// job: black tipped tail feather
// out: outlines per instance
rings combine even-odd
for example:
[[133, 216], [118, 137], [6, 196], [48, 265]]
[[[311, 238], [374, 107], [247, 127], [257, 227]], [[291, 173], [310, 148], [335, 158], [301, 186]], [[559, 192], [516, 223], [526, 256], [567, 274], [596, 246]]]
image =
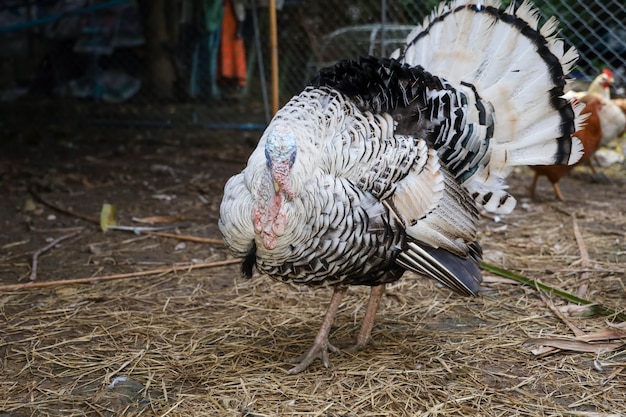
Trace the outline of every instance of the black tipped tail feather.
[[475, 295], [479, 294], [482, 275], [479, 268], [481, 255], [481, 248], [477, 243], [473, 243], [470, 247], [471, 252], [469, 256], [464, 258], [453, 254], [445, 250], [431, 247], [427, 245], [411, 241], [396, 261], [400, 265], [405, 268], [432, 278], [449, 288], [463, 295]]

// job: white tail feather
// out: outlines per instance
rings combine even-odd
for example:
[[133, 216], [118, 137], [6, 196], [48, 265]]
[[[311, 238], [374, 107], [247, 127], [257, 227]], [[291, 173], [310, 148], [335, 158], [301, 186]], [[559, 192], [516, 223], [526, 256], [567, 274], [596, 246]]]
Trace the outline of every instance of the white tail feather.
[[[502, 191], [505, 187], [503, 180], [514, 165], [553, 164], [562, 144], [557, 139], [563, 136], [562, 124], [567, 123], [560, 109], [554, 106], [553, 88], [563, 86], [565, 76], [576, 62], [578, 55], [573, 48], [565, 51], [563, 42], [558, 37], [558, 21], [551, 17], [539, 28], [540, 13], [526, 0], [516, 9], [513, 2], [504, 12], [499, 11], [500, 1], [489, 0], [477, 5], [475, 0], [456, 0], [449, 4], [440, 6], [434, 14], [408, 36], [406, 50], [393, 54], [409, 65], [422, 65], [430, 72], [446, 79], [454, 85], [464, 82], [473, 84], [482, 98], [491, 103], [496, 110], [494, 132], [490, 147], [492, 151], [487, 169], [480, 169], [463, 184], [472, 192], [477, 194]], [[582, 144], [573, 137], [568, 163], [574, 163], [582, 154]], [[584, 121], [580, 116], [583, 105], [572, 105], [576, 116], [575, 125], [578, 130]], [[510, 24], [511, 19], [502, 19], [502, 13], [513, 16], [520, 25]], [[521, 32], [520, 27], [524, 25], [521, 20], [533, 30]], [[506, 210], [512, 209], [512, 205], [507, 203]]]

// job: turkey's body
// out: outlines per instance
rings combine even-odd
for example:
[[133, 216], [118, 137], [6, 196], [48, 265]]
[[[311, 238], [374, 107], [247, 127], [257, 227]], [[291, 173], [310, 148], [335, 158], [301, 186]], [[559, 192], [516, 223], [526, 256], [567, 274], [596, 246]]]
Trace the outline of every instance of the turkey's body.
[[[249, 161], [259, 161], [262, 165], [248, 172], [253, 175], [247, 179], [245, 173], [231, 181], [247, 183], [267, 198], [232, 201], [235, 204], [245, 204], [244, 213], [258, 213], [245, 220], [251, 222], [246, 226], [247, 235], [239, 234], [233, 237], [242, 241], [229, 241], [229, 247], [240, 248], [240, 255], [247, 255], [252, 241], [258, 236], [264, 243], [255, 245], [256, 263], [260, 271], [274, 278], [308, 284], [351, 284], [360, 282], [372, 285], [393, 279], [384, 277], [389, 268], [397, 270], [396, 277], [400, 274], [398, 267], [393, 267], [393, 250], [403, 245], [404, 235], [403, 227], [391, 217], [381, 201], [359, 184], [367, 182], [367, 172], [390, 152], [396, 153], [394, 143], [404, 142], [402, 154], [408, 161], [417, 159], [419, 150], [413, 138], [403, 138], [372, 142], [366, 149], [361, 146], [363, 135], [374, 137], [383, 129], [393, 132], [392, 121], [372, 117], [368, 120], [355, 106], [330, 91], [313, 90], [304, 93], [283, 108], [291, 110], [284, 121], [283, 129], [292, 129], [295, 135], [307, 134], [324, 139], [307, 147], [298, 147], [298, 158], [307, 162], [293, 165], [290, 177], [302, 179], [290, 185], [299, 198], [285, 198], [276, 217], [285, 218], [278, 231], [276, 218], [264, 218], [263, 213], [270, 210], [275, 197], [271, 175], [262, 168], [265, 164], [264, 149], [257, 149], [261, 156], [253, 155]], [[294, 125], [289, 119], [306, 118], [312, 123]], [[397, 167], [396, 177], [403, 177], [402, 168]], [[364, 158], [371, 160], [369, 166], [360, 163]], [[275, 121], [280, 127], [281, 117], [277, 115]], [[342, 174], [329, 173], [329, 167]], [[320, 116], [316, 120], [311, 115]]]
[[[522, 5], [515, 16], [513, 9], [499, 11], [493, 2], [480, 7], [470, 3], [458, 2], [440, 10], [408, 37], [406, 50], [395, 53], [393, 59], [364, 58], [357, 61], [344, 61], [321, 72], [302, 93], [290, 100], [273, 118], [243, 172], [228, 180], [220, 212], [220, 229], [232, 254], [244, 258], [244, 272], [250, 277], [254, 267], [274, 279], [310, 285], [333, 285], [335, 290], [327, 316], [312, 348], [290, 372], [300, 372], [319, 356], [328, 367], [328, 350], [336, 350], [328, 341], [328, 331], [346, 285], [368, 285], [374, 288], [356, 346], [367, 344], [384, 284], [398, 279], [408, 269], [435, 279], [464, 295], [479, 293], [481, 249], [476, 241], [479, 208], [500, 214], [511, 211], [516, 201], [505, 191], [504, 179], [514, 165], [573, 163], [580, 157], [581, 144], [570, 136], [580, 127], [579, 109], [561, 97], [565, 74], [575, 59], [575, 51], [564, 52], [553, 34], [554, 21], [539, 30], [529, 5]], [[465, 35], [459, 26], [472, 35], [452, 47], [439, 45]], [[473, 46], [481, 51], [471, 54], [469, 43], [483, 41], [487, 45]]]

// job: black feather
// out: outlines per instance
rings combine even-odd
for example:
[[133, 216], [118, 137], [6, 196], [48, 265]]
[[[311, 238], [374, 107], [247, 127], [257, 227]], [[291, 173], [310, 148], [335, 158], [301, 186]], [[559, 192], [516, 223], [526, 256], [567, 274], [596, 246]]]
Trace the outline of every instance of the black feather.
[[333, 89], [358, 102], [363, 110], [371, 111], [375, 113], [388, 112], [414, 105], [415, 100], [420, 100], [424, 105], [427, 95], [425, 90], [440, 90], [444, 88], [441, 81], [420, 66], [412, 67], [393, 59], [370, 57], [362, 57], [357, 60], [343, 60], [338, 62], [333, 66], [321, 69], [315, 78], [310, 81], [308, 85], [315, 88], [328, 87]]
[[451, 15], [465, 9], [471, 10], [477, 13], [485, 13], [490, 15], [495, 19], [506, 23], [514, 27], [525, 37], [535, 45], [536, 52], [544, 61], [549, 71], [551, 80], [555, 87], [550, 90], [550, 105], [561, 114], [562, 121], [560, 125], [561, 135], [557, 140], [558, 149], [554, 157], [554, 164], [567, 164], [571, 154], [572, 148], [571, 136], [575, 131], [575, 115], [571, 105], [562, 97], [566, 83], [566, 75], [558, 57], [551, 51], [549, 41], [540, 31], [535, 29], [525, 20], [516, 15], [492, 6], [481, 6], [474, 4], [463, 4], [440, 15], [433, 19], [429, 23], [417, 36], [407, 43], [399, 58], [401, 62], [404, 58], [405, 52], [421, 39], [429, 34], [432, 28], [445, 20]]
[[[467, 258], [461, 258], [445, 250], [428, 247], [427, 245], [419, 245], [441, 264], [445, 266], [458, 280], [462, 282], [465, 286], [473, 295], [477, 295], [480, 289], [480, 284], [482, 281], [482, 275], [479, 268], [480, 264], [474, 256], [471, 256]], [[476, 242], [474, 246], [479, 246]]]
[[[459, 182], [463, 182], [474, 174], [479, 167], [479, 163], [486, 155], [489, 143], [494, 133], [493, 107], [481, 98], [474, 86], [469, 83], [461, 83], [465, 91], [456, 89], [446, 80], [433, 75], [420, 66], [410, 66], [393, 59], [369, 57], [362, 57], [357, 60], [343, 60], [330, 67], [324, 68], [309, 83], [309, 87], [318, 88], [330, 88], [348, 97], [357, 104], [362, 111], [391, 114], [396, 124], [395, 133], [425, 139], [434, 149], [438, 150], [442, 161]], [[471, 111], [478, 112], [479, 124], [485, 127], [486, 134], [482, 141], [468, 142], [475, 128], [472, 123], [467, 123], [464, 114]], [[467, 94], [473, 95], [475, 108], [470, 110]], [[461, 149], [467, 155], [461, 159], [456, 158]]]
[[470, 250], [468, 256], [462, 257], [441, 248], [436, 248], [418, 241], [411, 241], [398, 259], [398, 263], [406, 268], [425, 275], [438, 281], [447, 287], [463, 295], [475, 295], [479, 293], [482, 276], [479, 266], [481, 261], [482, 251], [477, 242], [472, 242], [468, 245]]
[[241, 271], [244, 276], [249, 279], [252, 278], [254, 266], [256, 265], [256, 244], [253, 243], [251, 248], [245, 256], [242, 263], [241, 267]]

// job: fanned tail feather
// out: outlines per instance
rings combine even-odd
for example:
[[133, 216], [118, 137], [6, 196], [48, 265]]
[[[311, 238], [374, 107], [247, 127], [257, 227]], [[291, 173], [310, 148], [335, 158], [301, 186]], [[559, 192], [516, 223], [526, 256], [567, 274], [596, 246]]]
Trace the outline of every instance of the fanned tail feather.
[[505, 10], [501, 10], [499, 0], [488, 0], [480, 3], [470, 0], [456, 0], [451, 3], [442, 5], [408, 36], [405, 49], [394, 53], [392, 57], [413, 66], [422, 65], [429, 72], [448, 81], [455, 86], [465, 83], [473, 86], [482, 100], [490, 103], [495, 110], [495, 130], [491, 139], [489, 158], [480, 161], [481, 167], [477, 167], [470, 178], [464, 179], [464, 184], [475, 196], [478, 204], [491, 211], [506, 213], [514, 208], [515, 200], [504, 191], [504, 179], [514, 165], [574, 164], [582, 155], [582, 143], [571, 135], [581, 128], [584, 120], [580, 115], [584, 104], [573, 103], [562, 97], [566, 74], [573, 68], [578, 56], [574, 48], [565, 50], [563, 41], [557, 38], [558, 21], [551, 17], [539, 28], [539, 13], [527, 0], [515, 9], [514, 2]]

